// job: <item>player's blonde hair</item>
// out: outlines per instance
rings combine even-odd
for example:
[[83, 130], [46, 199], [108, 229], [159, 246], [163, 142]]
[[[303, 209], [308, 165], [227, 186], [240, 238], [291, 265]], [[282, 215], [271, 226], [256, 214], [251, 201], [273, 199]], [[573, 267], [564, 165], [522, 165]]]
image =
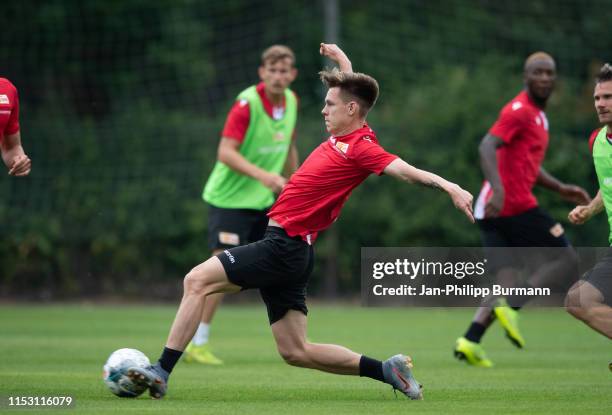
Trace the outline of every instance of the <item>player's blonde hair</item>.
[[284, 45], [273, 45], [263, 50], [261, 57], [261, 65], [264, 66], [268, 63], [274, 64], [279, 61], [288, 58], [291, 60], [291, 65], [294, 66], [295, 64], [295, 56], [293, 51], [288, 47]]
[[379, 86], [377, 81], [372, 77], [366, 74], [353, 72], [344, 72], [340, 71], [336, 68], [330, 70], [326, 70], [319, 72], [320, 78], [325, 85], [329, 88], [336, 87], [340, 88], [340, 95], [345, 102], [355, 100], [359, 105], [359, 115], [365, 117], [369, 111], [375, 104], [379, 94]]

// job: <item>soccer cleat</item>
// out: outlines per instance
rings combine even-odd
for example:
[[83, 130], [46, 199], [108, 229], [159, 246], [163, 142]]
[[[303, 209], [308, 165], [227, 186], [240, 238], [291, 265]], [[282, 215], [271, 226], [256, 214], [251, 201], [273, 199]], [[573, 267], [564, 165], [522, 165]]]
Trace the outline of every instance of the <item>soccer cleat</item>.
[[190, 363], [194, 362], [197, 363], [213, 365], [219, 365], [223, 364], [223, 361], [215, 356], [212, 352], [210, 348], [208, 343], [200, 346], [196, 346], [191, 341], [185, 350], [185, 354], [184, 356], [185, 362]]
[[496, 302], [493, 308], [493, 313], [499, 321], [506, 333], [506, 337], [518, 348], [523, 348], [525, 344], [525, 340], [519, 331], [518, 324], [518, 312], [509, 306], [504, 298], [499, 298]]
[[160, 399], [164, 397], [167, 391], [167, 385], [169, 374], [158, 363], [154, 365], [146, 368], [138, 367], [132, 367], [127, 369], [126, 376], [136, 385], [146, 386], [149, 390], [150, 396], [155, 399]]
[[388, 383], [392, 386], [394, 390], [398, 390], [412, 400], [423, 400], [422, 387], [413, 376], [411, 370], [413, 366], [411, 357], [398, 354], [388, 359], [383, 362], [383, 375], [386, 383]]
[[493, 366], [493, 362], [489, 359], [487, 357], [481, 345], [477, 343], [470, 341], [464, 337], [457, 338], [454, 354], [457, 359], [461, 360], [465, 360], [468, 364], [480, 367], [488, 368]]

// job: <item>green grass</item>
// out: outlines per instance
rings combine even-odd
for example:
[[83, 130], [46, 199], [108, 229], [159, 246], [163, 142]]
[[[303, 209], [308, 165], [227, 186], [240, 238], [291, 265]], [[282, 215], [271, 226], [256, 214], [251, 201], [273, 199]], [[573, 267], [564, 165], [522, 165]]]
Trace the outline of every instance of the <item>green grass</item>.
[[[220, 367], [202, 367], [179, 363], [173, 374], [167, 399], [155, 401], [142, 397], [134, 400], [115, 398], [103, 385], [101, 377], [103, 363], [113, 350], [124, 347], [138, 348], [155, 360], [158, 356], [177, 307], [166, 306], [99, 306], [95, 305], [19, 306], [0, 306], [0, 395], [43, 396], [72, 395], [77, 406], [66, 413], [107, 413], [278, 414], [322, 413], [345, 414], [418, 413], [423, 414], [461, 413], [466, 414], [607, 413], [612, 407], [612, 375], [606, 365], [612, 358], [612, 343], [558, 309], [528, 309], [523, 312], [522, 327], [527, 343], [526, 350], [516, 350], [503, 336], [497, 325], [484, 338], [484, 346], [496, 365], [494, 369], [476, 369], [454, 360], [451, 351], [455, 338], [464, 331], [473, 310], [463, 309], [371, 309], [313, 304], [309, 318], [309, 340], [317, 342], [338, 343], [375, 358], [383, 359], [398, 352], [411, 354], [415, 361], [415, 376], [425, 385], [425, 400], [418, 403], [395, 397], [388, 386], [369, 379], [334, 375], [290, 367], [283, 363], [276, 353], [263, 306], [225, 306], [220, 309], [212, 332], [215, 351], [227, 363]], [[4, 406], [0, 412], [16, 413]]]

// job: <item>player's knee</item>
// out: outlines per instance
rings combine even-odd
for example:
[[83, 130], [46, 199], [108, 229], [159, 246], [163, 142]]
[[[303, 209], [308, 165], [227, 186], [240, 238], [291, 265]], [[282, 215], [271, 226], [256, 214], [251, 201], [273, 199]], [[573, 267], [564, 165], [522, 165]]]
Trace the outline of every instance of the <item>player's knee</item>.
[[586, 316], [585, 313], [586, 310], [581, 306], [580, 295], [580, 290], [574, 286], [568, 292], [565, 298], [564, 304], [567, 312], [576, 318], [582, 320], [584, 320]]
[[184, 288], [184, 293], [194, 295], [206, 295], [207, 287], [206, 275], [204, 270], [196, 267], [189, 272], [184, 278], [183, 284]]
[[281, 356], [286, 363], [290, 365], [295, 366], [301, 367], [305, 365], [306, 359], [305, 360], [306, 355], [304, 350], [296, 347], [284, 346], [278, 345], [278, 351]]
[[564, 299], [564, 305], [566, 309], [568, 309], [577, 306], [578, 304], [576, 301], [576, 292], [577, 290], [573, 287], [571, 287], [568, 291]]

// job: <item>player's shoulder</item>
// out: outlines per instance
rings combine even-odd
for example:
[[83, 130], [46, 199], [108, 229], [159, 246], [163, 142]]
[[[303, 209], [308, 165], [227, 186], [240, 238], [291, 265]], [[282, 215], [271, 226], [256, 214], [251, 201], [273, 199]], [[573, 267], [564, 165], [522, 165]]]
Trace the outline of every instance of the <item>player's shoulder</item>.
[[10, 80], [6, 78], [0, 77], [0, 87], [5, 90], [8, 88], [8, 89], [16, 91], [16, 87], [15, 86]]
[[378, 144], [378, 140], [375, 132], [367, 123], [361, 128], [354, 132], [354, 138], [356, 142], [360, 142], [374, 144]]
[[243, 100], [249, 101], [256, 98], [263, 93], [263, 89], [262, 84], [264, 83], [259, 83], [261, 84], [252, 85], [240, 91], [236, 97], [236, 102]]
[[597, 136], [601, 130], [601, 128], [597, 128], [590, 134], [588, 142], [589, 142], [589, 147], [591, 152], [593, 151], [594, 143]]
[[351, 141], [353, 145], [354, 150], [359, 153], [363, 152], [367, 152], [371, 150], [378, 151], [381, 147], [378, 138], [373, 130], [366, 126], [355, 133]]
[[533, 112], [533, 108], [531, 104], [525, 98], [523, 92], [512, 99], [503, 106], [500, 112], [500, 117], [505, 118], [510, 118], [518, 120], [525, 120], [531, 117]]
[[591, 139], [595, 139], [597, 135], [598, 135], [601, 130], [601, 127], [599, 127], [592, 131], [589, 137], [590, 141]]
[[235, 102], [234, 106], [238, 108], [238, 109], [242, 109], [244, 108], [248, 109], [249, 105], [249, 101], [245, 98], [238, 98]]
[[363, 134], [356, 138], [356, 145], [363, 147], [372, 146], [380, 146], [379, 142], [377, 138], [374, 134]]

